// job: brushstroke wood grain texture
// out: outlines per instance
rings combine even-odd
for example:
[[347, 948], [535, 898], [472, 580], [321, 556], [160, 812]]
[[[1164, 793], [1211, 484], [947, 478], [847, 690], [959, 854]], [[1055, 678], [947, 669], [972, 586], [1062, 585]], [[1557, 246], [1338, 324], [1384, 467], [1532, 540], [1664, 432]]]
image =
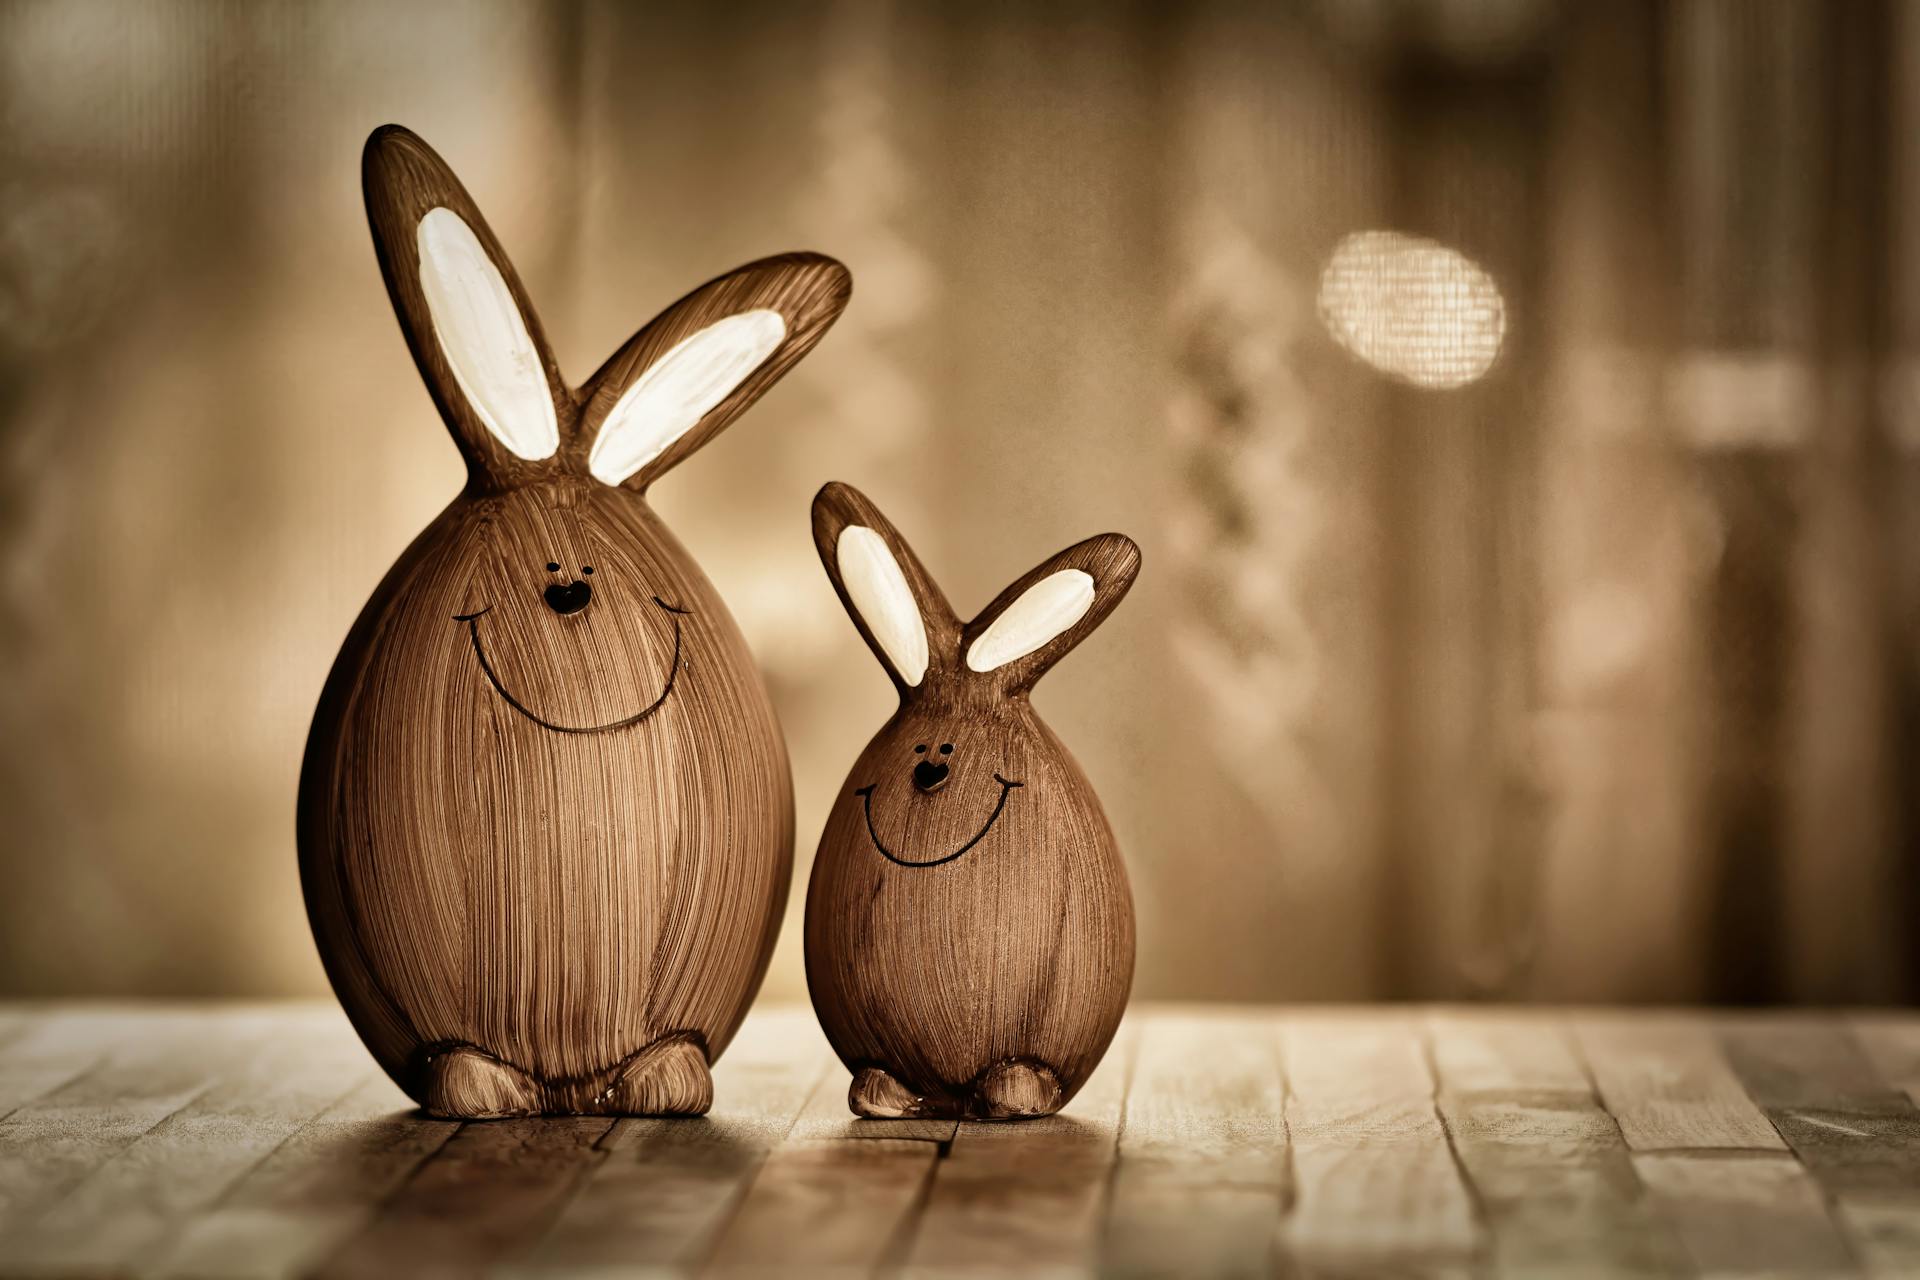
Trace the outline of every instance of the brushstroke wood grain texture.
[[[454, 173], [416, 136], [390, 125], [368, 140], [362, 176], [376, 254], [416, 365], [469, 467], [468, 484], [388, 572], [348, 635], [319, 701], [301, 775], [298, 832], [309, 918], [335, 990], [376, 1059], [411, 1096], [441, 1115], [476, 1117], [548, 1113], [700, 1113], [711, 1103], [710, 1065], [731, 1039], [764, 974], [789, 890], [793, 816], [787, 756], [769, 699], [743, 638], [712, 586], [647, 504], [646, 488], [736, 417], [815, 344], [849, 299], [849, 274], [832, 259], [799, 253], [752, 263], [693, 291], [641, 330], [577, 391], [568, 387], [513, 267]], [[718, 358], [690, 370], [687, 353], [743, 315], [771, 345], [734, 367]], [[620, 484], [602, 483], [592, 457], [613, 432], [640, 432]]]
[[715, 1073], [716, 1105], [701, 1122], [654, 1118], [622, 1118], [601, 1143], [606, 1153], [520, 1264], [529, 1272], [573, 1274], [652, 1268], [663, 1272], [696, 1271], [709, 1258], [766, 1158], [786, 1141], [808, 1097], [818, 1089], [831, 1064], [831, 1054], [805, 1010], [789, 1009], [750, 1018]]
[[1123, 1117], [1101, 1273], [1121, 1277], [1258, 1276], [1273, 1274], [1278, 1264], [1273, 1228], [1284, 1210], [1289, 1183], [1284, 1090], [1272, 1017], [1219, 1010], [1197, 1010], [1185, 1017], [1171, 1012], [1141, 1022]]
[[1783, 1017], [1729, 1015], [1719, 1020], [1719, 1035], [1744, 1086], [1821, 1187], [1870, 1270], [1888, 1274], [1920, 1273], [1920, 1112], [1906, 1094], [1883, 1077], [1844, 1019], [1808, 1014]]
[[1122, 1025], [1106, 1070], [1098, 1072], [1066, 1111], [1019, 1125], [971, 1124], [960, 1126], [946, 1156], [934, 1170], [932, 1185], [903, 1259], [902, 1275], [932, 1280], [1021, 1272], [1052, 1277], [1090, 1276], [1096, 1274], [1133, 1048], [1132, 1027]]
[[1293, 1210], [1280, 1229], [1280, 1244], [1301, 1267], [1318, 1272], [1464, 1264], [1482, 1243], [1472, 1201], [1433, 1103], [1435, 1090], [1414, 1014], [1361, 1012], [1285, 1016], [1279, 1029], [1288, 1093], [1286, 1117], [1296, 1183]]
[[[828, 816], [811, 875], [806, 912], [806, 963], [812, 998], [827, 1036], [853, 1075], [848, 1105], [863, 1116], [1022, 1118], [1051, 1114], [1073, 1097], [1102, 1058], [1125, 1009], [1134, 959], [1134, 918], [1124, 863], [1092, 784], [1027, 699], [1033, 683], [1098, 625], [1122, 599], [1138, 571], [1139, 549], [1121, 534], [1100, 534], [1041, 563], [963, 625], [904, 538], [862, 493], [837, 482], [822, 489], [813, 502], [814, 540], [833, 587], [900, 693], [899, 708], [856, 760]], [[1017, 655], [984, 672], [971, 666], [976, 643], [998, 620], [1019, 609], [1033, 619], [1028, 589], [1064, 581], [1080, 593], [1064, 613], [1043, 601], [1046, 626], [1029, 629]]]
[[[1021, 1125], [848, 1116], [831, 1050], [804, 1008], [758, 1010], [715, 1071], [716, 1106], [706, 1119], [568, 1118], [457, 1123], [424, 1117], [366, 1056], [335, 1009], [308, 1006], [0, 1009], [19, 1034], [0, 1044], [0, 1074], [90, 1062], [0, 1121], [0, 1275], [224, 1277], [339, 1275], [666, 1276], [1083, 1275], [1288, 1276], [1908, 1275], [1920, 1270], [1920, 1126], [1846, 1019], [1813, 1016], [1422, 1009], [1284, 1010], [1151, 1007], [1131, 1012], [1104, 1066], [1063, 1114]], [[1631, 1149], [1605, 1107], [1639, 1087], [1590, 1092], [1572, 1052], [1599, 1019], [1609, 1053], [1646, 1056], [1625, 1077], [1705, 1078], [1700, 1045], [1722, 1035], [1792, 1145], [1744, 1149], [1693, 1113]], [[1920, 1016], [1885, 1013], [1874, 1025], [1904, 1039]], [[1718, 1078], [1709, 1119], [1729, 1113]], [[1672, 1146], [1693, 1133], [1716, 1145]]]
[[1638, 1153], [1681, 1149], [1786, 1150], [1784, 1141], [1744, 1089], [1710, 1027], [1698, 1017], [1682, 1014], [1583, 1014], [1574, 1020], [1575, 1034], [1608, 1111], [1613, 1115], [1628, 1146]]

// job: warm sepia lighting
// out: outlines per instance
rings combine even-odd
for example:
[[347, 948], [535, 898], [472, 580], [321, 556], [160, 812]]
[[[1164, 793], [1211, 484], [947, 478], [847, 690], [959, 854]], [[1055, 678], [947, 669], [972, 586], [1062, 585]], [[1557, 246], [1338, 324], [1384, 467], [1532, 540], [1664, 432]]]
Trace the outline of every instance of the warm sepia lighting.
[[[1340, 1004], [1391, 1001], [1913, 1006], [1920, 975], [1920, 149], [1920, 5], [1411, 0], [1176, 5], [978, 6], [839, 0], [744, 24], [725, 5], [515, 3], [314, 5], [0, 4], [7, 156], [0, 205], [0, 995], [28, 1000], [329, 996], [294, 850], [305, 747], [338, 653], [399, 556], [471, 478], [416, 365], [424, 355], [479, 456], [480, 488], [574, 471], [586, 506], [647, 504], [709, 581], [675, 581], [583, 533], [580, 508], [554, 509], [535, 545], [501, 549], [459, 605], [412, 619], [432, 657], [407, 676], [494, 698], [462, 614], [479, 608], [488, 661], [534, 712], [592, 728], [674, 690], [653, 720], [561, 743], [594, 757], [662, 741], [667, 717], [707, 715], [723, 600], [771, 697], [792, 778], [793, 867], [764, 1002], [806, 1001], [805, 915], [815, 853], [858, 757], [908, 694], [1021, 687], [1100, 613], [1073, 576], [962, 631], [879, 527], [816, 544], [809, 502], [831, 480], [855, 484], [910, 535], [962, 610], [975, 613], [1052, 550], [1109, 529], [1137, 539], [1143, 562], [1129, 600], [1014, 708], [1041, 716], [1071, 752], [1120, 844], [1138, 926], [1135, 1001]], [[1606, 1260], [1462, 1253], [1444, 1259], [1288, 1257], [1271, 1221], [1239, 1218], [1204, 1254], [1138, 1254], [1142, 1200], [1110, 1178], [1127, 1243], [1082, 1267], [1167, 1272], [1608, 1269]], [[948, 853], [982, 830], [1007, 778], [1006, 818], [1033, 817], [1052, 788], [989, 734], [938, 731], [963, 763], [937, 794], [912, 788], [913, 755], [871, 778], [916, 804], [882, 840]], [[853, 274], [846, 313], [751, 410], [714, 428], [817, 333], [786, 294], [723, 287], [696, 319], [650, 333], [632, 377], [592, 373], [660, 309], [741, 262], [803, 250], [833, 255]], [[454, 167], [467, 193], [420, 189], [381, 216], [396, 239], [383, 277], [361, 183], [370, 130], [406, 125]], [[1186, 1090], [1185, 1062], [1249, 1066], [1214, 1034], [1173, 1035], [1160, 1054], [1131, 1024], [1067, 1119], [1123, 1107], [1129, 1078]], [[227, 1274], [248, 1266], [151, 1249], [164, 1223], [113, 1188], [117, 1222], [76, 1270]], [[897, 1214], [838, 1269], [961, 1267]], [[21, 1245], [49, 1213], [0, 1195], [0, 1273], [50, 1269]], [[675, 906], [659, 903], [567, 983], [641, 962]], [[1868, 1258], [1682, 1257], [1701, 1272], [1870, 1270]], [[939, 1204], [928, 1170], [972, 1150], [965, 1130], [922, 1151], [898, 1203]], [[1283, 1045], [1282, 1113], [1329, 1050], [1318, 1031]], [[959, 861], [918, 871], [931, 893], [997, 865], [993, 833]], [[303, 1227], [279, 1271], [371, 1271], [317, 1247]], [[526, 885], [598, 911], [613, 871]], [[718, 1062], [772, 1072], [755, 1009]], [[571, 805], [500, 836], [609, 833]], [[1007, 920], [1060, 907], [1009, 861]], [[1313, 1179], [1282, 1162], [1263, 1186], [1313, 1213]], [[753, 805], [771, 783], [729, 754], [719, 782]], [[108, 1204], [79, 1168], [46, 1184], [69, 1207]], [[0, 1077], [37, 1043], [0, 1007]], [[506, 804], [448, 754], [434, 785]], [[387, 279], [422, 312], [409, 350]], [[959, 1005], [1000, 995], [926, 972]], [[580, 645], [577, 662], [528, 665], [548, 642]], [[766, 1102], [722, 1081], [716, 1109]], [[1488, 1245], [1511, 1214], [1468, 1215]], [[607, 680], [658, 675], [628, 703]], [[715, 1268], [753, 1265], [702, 1237]], [[654, 756], [686, 794], [685, 758]], [[513, 911], [486, 927], [528, 937]]]
[[1424, 388], [1458, 388], [1482, 378], [1497, 357], [1505, 332], [1504, 298], [1490, 274], [1463, 254], [1440, 243], [1402, 233], [1376, 230], [1349, 234], [1338, 244], [1321, 275], [1316, 306], [1329, 333], [1356, 356], [1383, 372]]

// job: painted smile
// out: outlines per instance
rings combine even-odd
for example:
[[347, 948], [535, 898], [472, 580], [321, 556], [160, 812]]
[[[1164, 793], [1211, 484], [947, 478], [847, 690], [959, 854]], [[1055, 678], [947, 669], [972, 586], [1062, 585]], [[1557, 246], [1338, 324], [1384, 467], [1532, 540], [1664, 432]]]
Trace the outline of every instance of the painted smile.
[[877, 850], [890, 861], [903, 867], [922, 868], [938, 866], [961, 857], [983, 839], [1002, 813], [1011, 789], [1023, 786], [1023, 782], [1007, 780], [996, 772], [993, 779], [1001, 785], [1001, 792], [992, 813], [979, 831], [956, 850], [941, 857], [920, 861], [904, 858], [887, 849], [874, 828], [871, 803], [876, 784], [870, 784], [856, 790], [855, 794], [862, 796], [866, 822], [871, 840]]
[[453, 621], [466, 623], [474, 653], [489, 682], [506, 703], [523, 716], [546, 729], [565, 734], [588, 734], [608, 732], [633, 726], [648, 718], [664, 704], [673, 691], [680, 666], [681, 650], [681, 617], [692, 611], [667, 604], [655, 595], [653, 602], [672, 617], [674, 645], [670, 668], [664, 686], [656, 699], [643, 709], [630, 716], [604, 724], [588, 726], [572, 726], [557, 724], [538, 715], [515, 697], [503, 684], [489, 662], [478, 633], [477, 621], [491, 610], [491, 605], [469, 614], [455, 615]]

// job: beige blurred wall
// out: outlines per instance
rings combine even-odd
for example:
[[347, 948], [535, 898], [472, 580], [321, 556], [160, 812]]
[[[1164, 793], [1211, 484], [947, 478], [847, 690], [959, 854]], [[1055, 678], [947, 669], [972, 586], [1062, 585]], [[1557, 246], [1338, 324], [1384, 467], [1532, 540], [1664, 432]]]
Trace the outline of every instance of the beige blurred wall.
[[[385, 567], [460, 485], [458, 462], [400, 343], [368, 245], [356, 179], [361, 140], [388, 119], [416, 128], [457, 167], [517, 262], [574, 379], [684, 289], [750, 257], [802, 246], [836, 254], [854, 269], [854, 305], [813, 357], [655, 497], [739, 616], [772, 681], [793, 754], [802, 857], [769, 992], [801, 995], [798, 919], [811, 845], [850, 760], [889, 711], [890, 692], [817, 568], [806, 502], [826, 478], [857, 482], [894, 515], [964, 612], [1063, 544], [1117, 527], [1146, 551], [1139, 589], [1035, 697], [1100, 788], [1128, 854], [1141, 925], [1140, 995], [1247, 999], [1436, 996], [1891, 999], [1912, 993], [1916, 891], [1916, 452], [1904, 330], [1875, 280], [1912, 257], [1885, 229], [1910, 161], [1882, 99], [1837, 94], [1871, 51], [1913, 48], [1908, 6], [1833, 17], [1757, 3], [1571, 11], [1549, 3], [953, 7], [862, 0], [728, 10], [610, 4], [9, 4], [0, 7], [0, 464], [0, 714], [0, 992], [321, 991], [294, 870], [291, 799], [308, 717], [338, 642]], [[1314, 300], [1340, 237], [1374, 227], [1439, 238], [1490, 270], [1507, 300], [1506, 346], [1483, 380], [1447, 391], [1395, 383], [1339, 348]], [[1803, 194], [1811, 178], [1861, 193], [1853, 236]], [[1807, 390], [1784, 434], [1739, 408], [1781, 385]], [[1882, 87], [1913, 78], [1887, 53]]]

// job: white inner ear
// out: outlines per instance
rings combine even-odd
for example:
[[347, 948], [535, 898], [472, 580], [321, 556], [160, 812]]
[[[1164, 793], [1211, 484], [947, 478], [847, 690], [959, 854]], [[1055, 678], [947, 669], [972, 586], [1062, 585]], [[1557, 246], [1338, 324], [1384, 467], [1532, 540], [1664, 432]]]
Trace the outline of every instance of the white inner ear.
[[928, 641], [918, 605], [900, 567], [883, 537], [870, 527], [850, 525], [842, 529], [836, 544], [836, 556], [842, 582], [853, 604], [897, 672], [908, 685], [916, 686], [923, 680], [928, 664]]
[[1010, 604], [969, 647], [966, 659], [968, 667], [977, 672], [987, 672], [1035, 652], [1083, 618], [1095, 600], [1095, 582], [1091, 575], [1079, 569], [1066, 569], [1055, 572], [1031, 586]]
[[467, 401], [487, 429], [516, 456], [532, 461], [555, 454], [559, 440], [555, 408], [540, 356], [506, 282], [468, 224], [449, 208], [435, 207], [419, 221], [416, 237], [421, 283], [439, 344]]
[[695, 426], [749, 376], [777, 349], [786, 336], [786, 322], [779, 311], [761, 309], [732, 315], [694, 333], [670, 349], [621, 395], [603, 422], [589, 456], [590, 473], [603, 482], [615, 486], [639, 471]]

